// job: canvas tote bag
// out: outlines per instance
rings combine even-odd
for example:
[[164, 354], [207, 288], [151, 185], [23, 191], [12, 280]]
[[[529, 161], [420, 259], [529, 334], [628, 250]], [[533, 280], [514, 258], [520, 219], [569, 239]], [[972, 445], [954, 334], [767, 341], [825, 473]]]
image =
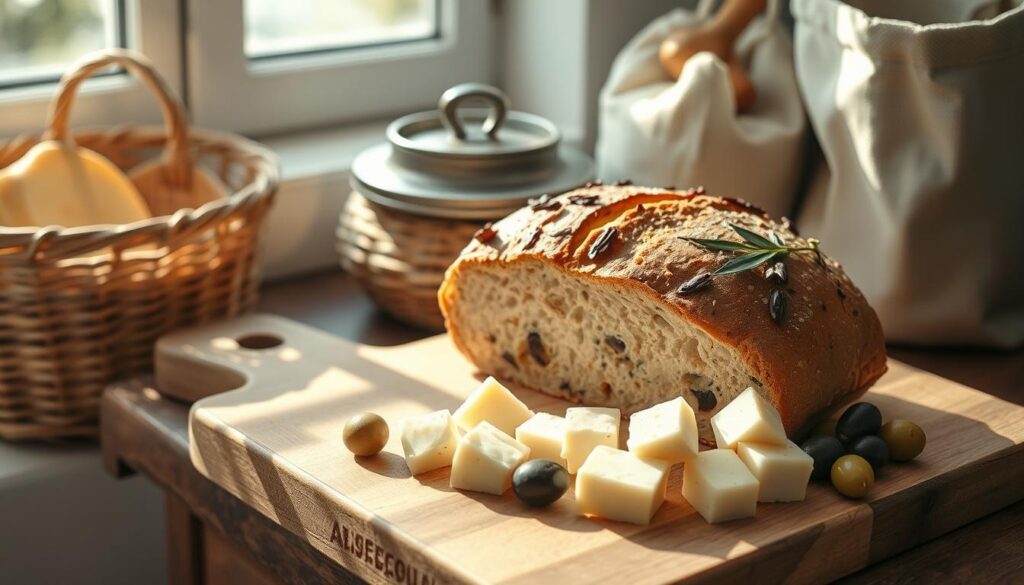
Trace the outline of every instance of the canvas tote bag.
[[1018, 2], [966, 0], [895, 1], [891, 0], [793, 0], [796, 71], [805, 105], [824, 157], [797, 222], [802, 232], [820, 238], [824, 250], [841, 261], [878, 312], [888, 338], [897, 342], [1015, 347], [1024, 343], [1024, 8]]
[[687, 61], [678, 80], [673, 81], [663, 69], [657, 56], [662, 40], [679, 27], [705, 21], [711, 14], [714, 0], [701, 0], [695, 12], [677, 9], [653, 21], [624, 47], [614, 62], [599, 98], [599, 133], [596, 149], [599, 179], [610, 181], [627, 178], [638, 184], [684, 188], [702, 185], [712, 194], [745, 198], [776, 216], [790, 214], [803, 159], [806, 124], [793, 69], [792, 48], [788, 33], [778, 18], [779, 0], [770, 0], [765, 14], [755, 19], [737, 40], [736, 53], [757, 89], [756, 103], [748, 113], [736, 114], [735, 99], [725, 63], [711, 53], [700, 53]]

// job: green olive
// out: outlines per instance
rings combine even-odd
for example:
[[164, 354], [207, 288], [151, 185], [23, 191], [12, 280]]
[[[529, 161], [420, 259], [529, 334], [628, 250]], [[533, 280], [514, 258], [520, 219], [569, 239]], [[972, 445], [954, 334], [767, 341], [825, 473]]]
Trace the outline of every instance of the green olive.
[[375, 413], [365, 412], [354, 416], [348, 420], [344, 427], [343, 434], [344, 445], [356, 456], [368, 456], [375, 455], [381, 451], [389, 439], [389, 429], [385, 420]]
[[921, 427], [911, 421], [900, 419], [894, 419], [884, 424], [881, 429], [879, 435], [889, 448], [890, 458], [895, 461], [910, 461], [922, 452], [926, 443], [926, 436]]
[[857, 455], [843, 455], [832, 465], [831, 477], [834, 487], [842, 494], [850, 498], [863, 498], [875, 483], [874, 473], [870, 464], [864, 458]]
[[810, 436], [814, 437], [819, 436], [836, 437], [836, 431], [837, 419], [828, 418], [820, 421], [815, 425], [811, 431]]

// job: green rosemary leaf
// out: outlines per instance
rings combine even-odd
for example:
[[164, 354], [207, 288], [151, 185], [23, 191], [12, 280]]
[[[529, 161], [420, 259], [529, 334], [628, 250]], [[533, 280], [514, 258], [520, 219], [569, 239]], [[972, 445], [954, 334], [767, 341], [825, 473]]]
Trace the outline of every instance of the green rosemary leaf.
[[729, 224], [731, 228], [745, 240], [753, 245], [754, 247], [762, 249], [775, 249], [780, 247], [774, 242], [759, 234], [735, 224]]
[[775, 231], [771, 230], [767, 233], [769, 238], [777, 247], [786, 247], [785, 243], [781, 236], [779, 236]]
[[762, 251], [755, 251], [749, 252], [735, 256], [720, 267], [713, 274], [717, 276], [740, 272], [754, 268], [771, 260], [782, 252], [775, 250], [766, 250]]
[[717, 251], [742, 252], [746, 252], [756, 250], [753, 246], [743, 242], [737, 242], [728, 240], [710, 239], [683, 237], [682, 239], [703, 247], [710, 250]]

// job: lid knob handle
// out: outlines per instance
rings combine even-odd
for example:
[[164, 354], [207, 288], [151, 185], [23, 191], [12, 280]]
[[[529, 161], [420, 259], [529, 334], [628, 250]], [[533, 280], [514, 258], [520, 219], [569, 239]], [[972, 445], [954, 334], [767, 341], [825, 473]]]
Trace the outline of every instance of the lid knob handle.
[[481, 99], [489, 104], [490, 111], [481, 128], [485, 135], [490, 139], [494, 140], [498, 130], [502, 124], [510, 107], [508, 98], [500, 89], [483, 83], [469, 82], [454, 86], [445, 91], [439, 99], [438, 106], [444, 126], [449, 129], [455, 138], [461, 140], [466, 139], [466, 131], [457, 115], [458, 106], [467, 100]]

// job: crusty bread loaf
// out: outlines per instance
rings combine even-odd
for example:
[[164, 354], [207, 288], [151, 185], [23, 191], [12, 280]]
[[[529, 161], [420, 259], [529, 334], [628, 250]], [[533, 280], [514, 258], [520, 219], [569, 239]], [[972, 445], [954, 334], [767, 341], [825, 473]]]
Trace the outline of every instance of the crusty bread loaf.
[[769, 314], [769, 295], [776, 286], [765, 277], [765, 267], [712, 278], [711, 285], [694, 292], [679, 294], [679, 286], [701, 273], [713, 272], [733, 255], [710, 251], [681, 237], [740, 240], [729, 223], [764, 233], [772, 229], [791, 245], [808, 245], [785, 225], [773, 222], [757, 209], [741, 201], [673, 191], [625, 186], [593, 186], [532, 203], [478, 234], [449, 269], [438, 295], [449, 333], [460, 350], [483, 371], [583, 404], [620, 407], [627, 414], [682, 394], [696, 411], [702, 443], [714, 444], [708, 419], [750, 385], [776, 406], [791, 437], [818, 412], [873, 383], [887, 368], [882, 328], [874, 312], [836, 262], [824, 256], [824, 266], [810, 253], [790, 253], [784, 261], [788, 270], [787, 307], [778, 321]]

